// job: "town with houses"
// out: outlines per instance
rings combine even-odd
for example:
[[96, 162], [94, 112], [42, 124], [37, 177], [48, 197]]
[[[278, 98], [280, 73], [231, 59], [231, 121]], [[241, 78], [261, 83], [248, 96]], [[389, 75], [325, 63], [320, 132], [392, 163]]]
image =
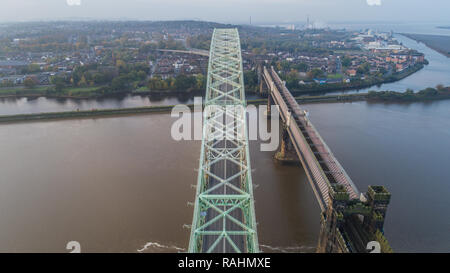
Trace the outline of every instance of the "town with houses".
[[[169, 25], [156, 22], [116, 23], [112, 24], [100, 23], [84, 23], [68, 22], [53, 29], [38, 25], [34, 29], [19, 23], [0, 26], [0, 94], [17, 94], [38, 88], [52, 94], [68, 89], [69, 95], [78, 94], [82, 91], [102, 90], [99, 94], [106, 94], [110, 92], [149, 92], [165, 90], [181, 91], [186, 90], [200, 90], [204, 88], [208, 59], [207, 53], [213, 28], [220, 24], [193, 21], [185, 22], [173, 21]], [[306, 28], [302, 29], [275, 27], [237, 26], [242, 36], [242, 53], [244, 61], [244, 70], [249, 92], [257, 90], [256, 77], [257, 65], [264, 64], [274, 66], [292, 90], [311, 85], [346, 84], [377, 79], [377, 83], [410, 70], [417, 70], [427, 63], [422, 53], [407, 48], [396, 40], [393, 33], [379, 33], [372, 30], [362, 30], [358, 32], [339, 30]], [[269, 38], [270, 43], [263, 40]]]

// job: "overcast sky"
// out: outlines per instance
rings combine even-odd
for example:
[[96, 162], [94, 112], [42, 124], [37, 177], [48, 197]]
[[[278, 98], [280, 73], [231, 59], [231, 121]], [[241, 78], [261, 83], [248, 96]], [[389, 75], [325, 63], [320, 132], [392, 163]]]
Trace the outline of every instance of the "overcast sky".
[[308, 14], [313, 19], [319, 22], [357, 21], [428, 21], [450, 23], [450, 0], [0, 0], [0, 21], [52, 20], [81, 18], [92, 19], [130, 19], [153, 20], [192, 19], [232, 23], [241, 23], [248, 22], [250, 15], [254, 23], [277, 22], [275, 23], [305, 21]]

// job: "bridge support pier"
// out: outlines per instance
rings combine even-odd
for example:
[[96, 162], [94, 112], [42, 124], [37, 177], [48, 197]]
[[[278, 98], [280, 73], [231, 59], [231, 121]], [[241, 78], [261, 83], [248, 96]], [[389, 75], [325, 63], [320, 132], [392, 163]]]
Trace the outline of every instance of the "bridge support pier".
[[265, 85], [263, 81], [261, 81], [259, 85], [259, 93], [262, 95], [267, 93], [267, 89], [266, 91], [267, 88], [265, 88]]
[[281, 122], [280, 129], [280, 146], [277, 152], [274, 157], [276, 160], [284, 164], [299, 164], [301, 163], [291, 140], [289, 134], [287, 130], [287, 125], [283, 122]]
[[269, 95], [267, 99], [267, 105], [266, 109], [267, 107], [265, 114], [267, 118], [267, 119], [271, 119], [272, 111], [271, 113], [271, 108], [274, 103], [273, 99], [271, 95]]
[[259, 92], [261, 96], [266, 96], [267, 94], [270, 98], [270, 90], [265, 81], [262, 74], [263, 66], [260, 64], [258, 64], [257, 67], [257, 71], [259, 87]]
[[322, 253], [331, 253], [354, 252], [362, 253], [368, 252], [367, 247], [368, 242], [373, 241], [378, 242], [380, 246], [379, 252], [390, 253], [392, 250], [383, 233], [383, 229], [384, 221], [391, 194], [383, 186], [369, 186], [367, 193], [358, 200], [350, 200], [345, 188], [337, 184], [332, 184], [329, 192], [330, 200], [326, 210], [321, 213], [321, 229], [320, 231], [317, 252]]

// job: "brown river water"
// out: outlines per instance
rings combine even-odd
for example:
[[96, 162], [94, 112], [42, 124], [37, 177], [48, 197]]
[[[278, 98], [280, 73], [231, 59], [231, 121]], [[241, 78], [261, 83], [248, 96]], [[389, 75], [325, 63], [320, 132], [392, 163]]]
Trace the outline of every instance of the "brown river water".
[[[168, 114], [150, 114], [121, 117], [65, 120], [7, 124], [0, 124], [0, 252], [68, 252], [65, 248], [68, 241], [80, 241], [82, 252], [167, 252], [186, 251], [189, 239], [189, 230], [182, 225], [191, 224], [193, 208], [187, 202], [193, 202], [195, 193], [191, 185], [196, 183], [200, 141], [173, 141], [169, 133], [174, 119]], [[301, 106], [310, 111], [313, 123], [360, 190], [366, 191], [368, 185], [385, 185], [392, 194], [385, 225], [385, 234], [396, 252], [450, 252], [450, 167], [450, 100], [425, 103], [387, 104], [362, 102], [315, 104]], [[259, 141], [250, 141], [253, 183], [257, 185], [254, 191], [259, 240], [263, 252], [314, 252], [319, 228], [319, 209], [302, 167], [284, 166], [273, 161], [273, 152], [261, 152]]]
[[[4, 124], [0, 126], [0, 160], [2, 167], [0, 183], [0, 252], [68, 252], [65, 248], [68, 241], [79, 241], [82, 252], [167, 252], [186, 251], [189, 239], [189, 229], [183, 227], [184, 224], [191, 224], [193, 208], [187, 202], [193, 202], [195, 193], [191, 185], [195, 185], [200, 151], [200, 141], [173, 141], [170, 135], [171, 124], [175, 119], [168, 114], [152, 114], [135, 116], [95, 119], [66, 120], [31, 123]], [[258, 185], [255, 191], [257, 218], [261, 249], [265, 251], [289, 251], [312, 252], [315, 248], [319, 225], [319, 210], [302, 169], [295, 166], [281, 166], [272, 160], [273, 152], [260, 152], [259, 144], [255, 141], [250, 143], [254, 183]]]

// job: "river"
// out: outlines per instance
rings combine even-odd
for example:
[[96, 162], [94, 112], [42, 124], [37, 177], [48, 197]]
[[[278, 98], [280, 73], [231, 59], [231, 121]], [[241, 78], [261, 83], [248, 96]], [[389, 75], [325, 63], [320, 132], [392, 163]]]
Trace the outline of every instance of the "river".
[[[140, 250], [150, 252], [163, 252], [186, 251], [190, 231], [182, 226], [191, 223], [193, 207], [186, 204], [194, 201], [195, 192], [191, 185], [196, 183], [200, 141], [189, 141], [175, 142], [170, 135], [171, 124], [175, 120], [167, 114], [145, 115], [113, 118], [69, 120], [28, 123], [4, 124], [0, 126], [0, 160], [2, 167], [0, 198], [0, 252], [10, 251], [25, 252], [65, 252], [66, 242], [79, 241], [84, 252], [136, 252]], [[261, 249], [265, 251], [311, 252], [315, 250], [319, 228], [319, 209], [302, 168], [294, 166], [283, 166], [273, 162], [273, 152], [260, 152], [258, 142], [250, 143], [254, 184], [258, 185], [255, 191], [257, 217]]]
[[181, 104], [189, 104], [193, 103], [193, 98], [189, 97], [183, 99], [178, 96], [168, 96], [127, 95], [123, 96], [119, 96], [95, 99], [72, 99], [68, 98], [62, 99], [41, 97], [35, 98], [28, 98], [24, 97], [20, 98], [0, 98], [0, 115], [23, 114], [29, 113], [50, 112], [72, 111], [81, 110], [103, 109], [136, 107], [149, 106], [172, 105]]
[[[73, 240], [80, 241], [83, 251], [134, 252], [141, 250], [152, 252], [183, 251], [188, 246], [189, 230], [182, 226], [191, 223], [193, 207], [186, 204], [193, 201], [195, 193], [191, 185], [195, 184], [200, 145], [198, 141], [174, 141], [170, 136], [171, 123], [175, 120], [166, 113], [121, 117], [6, 124], [0, 125], [0, 160], [2, 167], [0, 198], [0, 251], [27, 251], [64, 252], [65, 243]], [[401, 252], [450, 251], [450, 216], [450, 186], [448, 182], [450, 175], [450, 100], [424, 103], [390, 104], [360, 102], [346, 103], [311, 104], [302, 106], [310, 111], [312, 121], [360, 190], [366, 191], [368, 185], [385, 185], [392, 194], [385, 225], [386, 235], [395, 250]], [[258, 141], [251, 141], [250, 146], [253, 180], [255, 184], [256, 216], [258, 223], [259, 240], [263, 251], [312, 252], [316, 244], [319, 226], [319, 209], [302, 167], [280, 165], [273, 161], [273, 152], [260, 152]]]

